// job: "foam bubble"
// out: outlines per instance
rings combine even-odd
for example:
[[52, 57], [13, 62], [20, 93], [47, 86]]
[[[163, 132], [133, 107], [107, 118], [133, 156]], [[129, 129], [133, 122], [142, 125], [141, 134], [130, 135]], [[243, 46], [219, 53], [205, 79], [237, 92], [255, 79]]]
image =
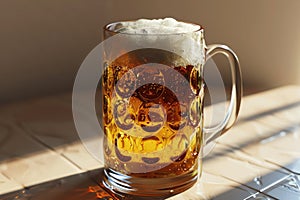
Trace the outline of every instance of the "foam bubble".
[[172, 18], [165, 18], [163, 19], [140, 19], [135, 21], [131, 21], [121, 22], [117, 25], [115, 30], [116, 32], [132, 34], [161, 34], [182, 33], [188, 33], [196, 31], [202, 28], [198, 25], [178, 21]]
[[133, 46], [137, 48], [143, 48], [147, 47], [150, 48], [165, 47], [162, 49], [172, 49], [172, 51], [178, 55], [180, 55], [184, 58], [191, 64], [195, 65], [199, 64], [204, 64], [205, 56], [205, 45], [203, 31], [199, 25], [188, 23], [178, 21], [172, 18], [166, 18], [162, 19], [139, 19], [135, 21], [126, 21], [114, 23], [107, 27], [109, 30], [114, 32], [119, 33], [118, 43], [114, 45], [126, 47], [127, 46]]

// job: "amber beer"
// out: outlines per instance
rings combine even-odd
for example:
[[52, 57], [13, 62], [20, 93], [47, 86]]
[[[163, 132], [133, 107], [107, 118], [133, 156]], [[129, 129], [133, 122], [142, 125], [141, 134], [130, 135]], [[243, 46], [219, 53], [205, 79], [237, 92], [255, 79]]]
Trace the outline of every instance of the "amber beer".
[[[105, 70], [102, 81], [103, 95], [103, 124], [105, 135], [105, 164], [108, 169], [106, 173], [116, 174], [121, 173], [127, 175], [132, 178], [157, 178], [176, 177], [180, 175], [186, 176], [187, 179], [194, 179], [197, 173], [198, 167], [198, 155], [200, 151], [201, 137], [203, 87], [203, 83], [200, 71], [201, 66], [186, 61], [181, 57], [171, 52], [159, 49], [152, 49], [150, 48], [137, 50], [127, 53], [110, 62]], [[113, 180], [107, 180], [109, 183]], [[189, 187], [188, 183], [185, 187]]]
[[[105, 60], [101, 85], [102, 105], [102, 127], [104, 131], [103, 145], [104, 151], [104, 174], [102, 183], [110, 190], [127, 195], [144, 196], [157, 196], [163, 198], [183, 191], [189, 188], [194, 184], [201, 173], [202, 152], [210, 150], [203, 147], [231, 128], [238, 115], [242, 95], [241, 72], [237, 56], [228, 46], [218, 44], [206, 46], [204, 39], [204, 30], [198, 25], [177, 21], [171, 18], [147, 20], [143, 19], [111, 23], [105, 27], [104, 32], [105, 43], [104, 48], [104, 56]], [[231, 99], [224, 120], [215, 126], [203, 128], [203, 100], [204, 94], [203, 67], [207, 59], [221, 53], [227, 57], [230, 65], [232, 85]]]

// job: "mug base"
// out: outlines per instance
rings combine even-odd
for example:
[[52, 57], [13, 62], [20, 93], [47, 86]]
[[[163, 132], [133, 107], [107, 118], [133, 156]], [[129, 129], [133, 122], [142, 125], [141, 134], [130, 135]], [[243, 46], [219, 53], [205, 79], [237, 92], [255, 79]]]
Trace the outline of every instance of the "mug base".
[[108, 189], [113, 192], [117, 194], [124, 195], [131, 195], [137, 197], [164, 197], [164, 198], [172, 196], [182, 192], [192, 187], [196, 182], [198, 178], [198, 171], [196, 170], [190, 172], [185, 174], [173, 177], [161, 178], [146, 178], [136, 177], [125, 175], [108, 168], [104, 169], [104, 175], [102, 183]]

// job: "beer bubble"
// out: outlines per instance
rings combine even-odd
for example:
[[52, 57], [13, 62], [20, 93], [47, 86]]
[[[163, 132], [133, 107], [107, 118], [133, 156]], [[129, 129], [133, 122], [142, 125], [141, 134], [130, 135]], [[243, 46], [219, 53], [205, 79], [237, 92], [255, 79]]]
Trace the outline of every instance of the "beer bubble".
[[121, 22], [117, 24], [115, 28], [117, 32], [135, 34], [157, 34], [176, 33], [185, 33], [192, 32], [196, 31], [200, 29], [199, 25], [182, 22], [178, 21], [173, 18], [166, 18], [162, 19], [141, 19], [134, 21]]
[[117, 125], [120, 129], [124, 130], [128, 130], [132, 128], [133, 127], [134, 119], [134, 115], [131, 115], [128, 108], [129, 108], [129, 106], [127, 102], [123, 100], [117, 100], [114, 106], [114, 118]]
[[187, 110], [187, 105], [183, 103], [180, 103], [176, 101], [177, 102], [173, 102], [168, 108], [167, 113], [167, 120], [169, 127], [173, 130], [177, 131], [181, 129], [186, 125], [187, 121], [187, 114], [188, 108]]
[[175, 94], [177, 98], [183, 100], [189, 98], [187, 97], [192, 95], [194, 96], [190, 87], [189, 81], [190, 71], [187, 70], [189, 69], [181, 66], [178, 67], [174, 67], [174, 69], [170, 70], [167, 71], [168, 75], [166, 79], [166, 84], [171, 91]]
[[187, 150], [186, 150], [178, 156], [174, 156], [170, 158], [173, 162], [179, 162], [183, 160], [186, 156], [187, 152]]
[[166, 108], [168, 108], [173, 102], [177, 102], [178, 101], [177, 97], [169, 88], [165, 87], [165, 89], [162, 95], [162, 101], [161, 101], [163, 106]]
[[130, 70], [128, 71], [121, 69], [117, 66], [115, 72], [116, 70], [117, 75], [114, 77], [118, 77], [116, 79], [116, 83], [115, 88], [118, 95], [123, 98], [127, 98], [131, 96], [135, 89], [136, 82], [136, 78], [134, 73]]
[[138, 86], [137, 92], [141, 98], [145, 101], [151, 101], [156, 99], [160, 97], [164, 90], [165, 81], [162, 73], [160, 70], [153, 66], [145, 66], [138, 72], [137, 77], [137, 88]]

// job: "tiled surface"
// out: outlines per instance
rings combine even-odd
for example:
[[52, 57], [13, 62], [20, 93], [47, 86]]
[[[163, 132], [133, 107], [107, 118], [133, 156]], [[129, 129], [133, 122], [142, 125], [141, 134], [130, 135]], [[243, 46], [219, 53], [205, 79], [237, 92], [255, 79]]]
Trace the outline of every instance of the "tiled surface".
[[247, 187], [239, 184], [235, 182], [219, 176], [210, 174], [205, 172], [203, 172], [201, 179], [193, 187], [186, 191], [180, 194], [168, 199], [173, 200], [188, 200], [195, 199], [205, 200], [209, 199], [220, 200], [229, 200], [240, 199], [245, 199], [251, 196], [267, 196]]
[[76, 175], [45, 183], [20, 191], [13, 193], [7, 194], [2, 196], [1, 200], [21, 199], [40, 200], [55, 200], [53, 199], [62, 200], [97, 200], [97, 195], [99, 196], [102, 191], [102, 196], [106, 196], [102, 189], [101, 192], [99, 186], [97, 186], [96, 182], [91, 179], [87, 173], [81, 173], [83, 174]]
[[0, 195], [10, 192], [13, 192], [14, 191], [23, 189], [23, 186], [19, 183], [6, 176], [4, 176], [4, 175], [0, 173], [0, 186], [1, 190], [0, 191]]
[[72, 120], [71, 101], [66, 100], [71, 95], [64, 95], [16, 103], [0, 107], [0, 182], [0, 194], [6, 193], [48, 181], [49, 181], [101, 167], [102, 165], [91, 156], [82, 145], [79, 140]]
[[7, 133], [8, 137], [3, 140], [0, 149], [1, 155], [0, 172], [10, 179], [14, 180], [19, 184], [25, 187], [33, 185], [47, 181], [56, 179], [64, 176], [82, 172], [74, 165], [56, 152], [46, 148], [46, 147], [36, 141], [31, 137], [23, 132], [16, 127], [10, 127]]
[[[283, 191], [292, 200], [298, 200], [300, 195], [298, 181], [294, 184], [290, 179], [297, 179], [300, 172], [300, 87], [289, 86], [257, 94], [244, 98], [239, 119], [235, 126], [223, 136], [219, 138], [216, 146], [209, 156], [205, 157], [202, 177], [195, 186], [181, 194], [171, 197], [170, 199], [255, 199], [282, 199]], [[21, 189], [23, 187], [30, 188], [1, 196], [8, 199], [17, 195], [26, 199], [100, 199], [101, 188], [97, 186], [95, 178], [85, 174], [59, 179], [74, 174], [80, 174], [103, 166], [89, 154], [78, 140], [72, 119], [70, 95], [61, 95], [47, 98], [17, 103], [0, 107], [0, 195]], [[35, 186], [37, 184], [55, 179], [59, 180]], [[101, 173], [97, 171], [93, 173]]]

